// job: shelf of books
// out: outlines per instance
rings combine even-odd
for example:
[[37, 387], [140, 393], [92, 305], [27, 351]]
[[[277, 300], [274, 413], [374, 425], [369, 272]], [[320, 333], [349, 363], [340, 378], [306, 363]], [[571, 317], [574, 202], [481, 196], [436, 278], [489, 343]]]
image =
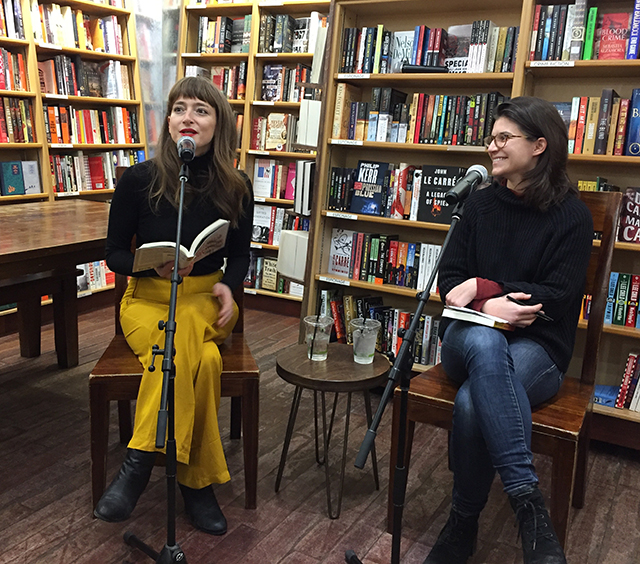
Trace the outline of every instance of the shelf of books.
[[239, 153], [238, 165], [253, 181], [255, 207], [251, 267], [245, 283], [246, 290], [256, 296], [301, 301], [302, 292], [299, 284], [284, 279], [274, 270], [282, 229], [308, 230], [311, 207], [311, 187], [314, 176], [320, 106], [320, 90], [316, 80], [312, 82], [312, 66], [321, 62], [326, 35], [330, 1], [294, 1], [212, 2], [185, 0], [180, 28], [178, 76], [198, 75], [209, 77], [227, 96], [237, 117]]
[[53, 200], [68, 195], [108, 197], [115, 185], [115, 166], [128, 166], [146, 158], [146, 139], [141, 99], [134, 16], [124, 0], [66, 0], [62, 5], [54, 2], [30, 0], [4, 0], [0, 9], [0, 97], [3, 106], [0, 115], [0, 159], [2, 163], [0, 203], [13, 203], [39, 199]]
[[[494, 107], [508, 96], [533, 95], [553, 101], [567, 124], [569, 135], [569, 173], [581, 189], [628, 190], [625, 217], [616, 246], [613, 269], [620, 273], [610, 285], [611, 320], [604, 327], [597, 384], [620, 387], [629, 352], [639, 351], [640, 323], [636, 314], [640, 290], [640, 194], [637, 180], [640, 161], [640, 63], [637, 46], [640, 23], [640, 6], [637, 2], [543, 5], [531, 0], [498, 2], [491, 0], [479, 6], [460, 0], [438, 5], [412, 0], [335, 0], [324, 99], [326, 107], [313, 206], [303, 314], [331, 313], [336, 321], [336, 335], [348, 341], [348, 320], [355, 315], [369, 315], [382, 320], [381, 351], [397, 350], [397, 331], [416, 307], [415, 293], [424, 289], [451, 219], [442, 195], [474, 163], [491, 166], [481, 139], [491, 131]], [[416, 344], [416, 367], [438, 360], [438, 341], [433, 336], [442, 308], [434, 285]], [[616, 421], [640, 423], [640, 417], [623, 408], [594, 407], [594, 437], [616, 443]], [[446, 72], [424, 72], [424, 67], [446, 67]], [[583, 320], [578, 331], [578, 348], [585, 333]], [[584, 38], [572, 47], [571, 36]]]

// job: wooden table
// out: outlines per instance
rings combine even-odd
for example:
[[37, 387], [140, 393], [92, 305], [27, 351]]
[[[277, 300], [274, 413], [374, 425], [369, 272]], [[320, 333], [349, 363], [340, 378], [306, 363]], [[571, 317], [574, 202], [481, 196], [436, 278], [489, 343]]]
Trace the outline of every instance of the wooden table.
[[[276, 356], [276, 370], [278, 375], [288, 382], [296, 386], [294, 393], [288, 424], [275, 486], [275, 492], [279, 489], [302, 392], [305, 388], [314, 390], [315, 446], [317, 463], [325, 466], [326, 491], [329, 517], [335, 520], [340, 513], [344, 481], [352, 392], [364, 392], [367, 421], [371, 425], [371, 410], [369, 389], [386, 384], [387, 376], [391, 366], [387, 358], [376, 352], [373, 364], [365, 365], [354, 363], [352, 346], [338, 343], [329, 343], [327, 361], [312, 361], [307, 358], [307, 344], [295, 345], [284, 350]], [[339, 393], [347, 393], [346, 413], [341, 471], [336, 512], [332, 510], [332, 505], [328, 458], [328, 450]], [[319, 453], [317, 399], [318, 391], [321, 395], [323, 440], [323, 458]], [[327, 429], [327, 417], [325, 399], [325, 392], [335, 393], [330, 422]], [[379, 487], [376, 452], [374, 444], [371, 451], [373, 471], [376, 489]]]
[[78, 342], [76, 265], [103, 259], [106, 239], [109, 208], [106, 203], [74, 199], [73, 201], [39, 202], [0, 206], [0, 295], [4, 303], [18, 302], [18, 323], [20, 331], [21, 355], [29, 357], [37, 356], [40, 352], [40, 297], [44, 294], [52, 294], [54, 311], [55, 341], [59, 367], [67, 368], [78, 365]]

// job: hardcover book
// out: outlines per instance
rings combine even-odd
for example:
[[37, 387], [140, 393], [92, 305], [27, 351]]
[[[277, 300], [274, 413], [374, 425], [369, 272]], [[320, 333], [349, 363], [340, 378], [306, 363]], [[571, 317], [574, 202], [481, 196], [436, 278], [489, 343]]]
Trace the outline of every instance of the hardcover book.
[[331, 238], [330, 252], [329, 256], [328, 273], [348, 277], [352, 251], [353, 231], [337, 228], [333, 228]]
[[633, 89], [629, 105], [627, 119], [628, 120], [625, 150], [624, 154], [628, 156], [640, 156], [640, 88]]
[[447, 31], [448, 35], [444, 61], [449, 73], [466, 73], [468, 68], [469, 52], [472, 24], [458, 25], [450, 26]]
[[466, 168], [449, 166], [423, 165], [422, 170], [422, 184], [420, 188], [420, 198], [418, 206], [417, 220], [420, 221], [447, 224], [451, 223], [451, 214], [453, 210], [453, 206], [448, 205], [444, 198], [447, 191], [454, 187], [457, 182], [463, 177], [466, 172]]
[[381, 216], [382, 208], [382, 190], [389, 163], [381, 162], [359, 161], [353, 188], [353, 193], [351, 201], [350, 211], [355, 213]]
[[393, 35], [393, 46], [391, 58], [391, 73], [400, 73], [402, 69], [402, 64], [410, 64], [413, 48], [414, 30], [408, 31], [396, 31]]
[[640, 243], [640, 187], [628, 187], [623, 196], [622, 208], [618, 236], [618, 240], [622, 242], [627, 242]]
[[627, 12], [621, 13], [601, 13], [598, 30], [598, 44], [597, 59], [602, 60], [624, 59], [627, 47], [631, 14]]

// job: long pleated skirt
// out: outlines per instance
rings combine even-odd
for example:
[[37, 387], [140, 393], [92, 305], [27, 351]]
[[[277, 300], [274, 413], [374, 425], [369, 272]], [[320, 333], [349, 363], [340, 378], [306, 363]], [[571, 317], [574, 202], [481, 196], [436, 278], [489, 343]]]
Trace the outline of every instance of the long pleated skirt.
[[[215, 325], [219, 310], [219, 302], [212, 295], [212, 286], [222, 278], [222, 271], [210, 275], [185, 278], [179, 287], [176, 313], [175, 354], [175, 433], [178, 459], [177, 478], [178, 482], [189, 487], [199, 489], [214, 483], [224, 483], [230, 479], [221, 442], [217, 418], [220, 399], [220, 381], [222, 362], [218, 347], [229, 335], [238, 318], [238, 310], [234, 303], [233, 319], [223, 328]], [[145, 451], [164, 451], [155, 447], [158, 410], [160, 405], [162, 378], [162, 356], [156, 359], [156, 371], [148, 372], [154, 343], [164, 348], [165, 332], [158, 328], [158, 320], [167, 320], [170, 294], [170, 281], [156, 277], [131, 279], [121, 304], [121, 323], [126, 340], [145, 368], [136, 404], [134, 432], [128, 447]]]

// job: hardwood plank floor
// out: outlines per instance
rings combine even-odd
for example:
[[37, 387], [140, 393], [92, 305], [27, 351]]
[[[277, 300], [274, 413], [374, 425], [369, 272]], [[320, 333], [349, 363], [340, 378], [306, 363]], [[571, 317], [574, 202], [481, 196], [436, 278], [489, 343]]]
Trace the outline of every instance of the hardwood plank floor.
[[[16, 334], [0, 338], [0, 529], [3, 541], [0, 564], [130, 564], [152, 560], [122, 543], [122, 534], [129, 529], [159, 550], [165, 542], [165, 481], [162, 467], [156, 470], [130, 521], [124, 524], [107, 524], [90, 517], [88, 374], [113, 334], [112, 310], [108, 309], [80, 316], [80, 366], [62, 371], [56, 365], [51, 324], [43, 328], [42, 356], [35, 359], [21, 359]], [[246, 334], [261, 369], [261, 407], [258, 510], [244, 510], [241, 442], [229, 440], [229, 402], [224, 400], [219, 417], [232, 481], [215, 489], [230, 525], [226, 535], [215, 538], [193, 530], [186, 520], [178, 494], [177, 538], [190, 564], [237, 563], [274, 564], [336, 564], [344, 562], [344, 551], [353, 548], [365, 564], [390, 563], [391, 536], [385, 532], [391, 409], [386, 409], [377, 438], [381, 490], [375, 491], [369, 463], [363, 472], [352, 467], [355, 454], [366, 429], [362, 399], [354, 398], [342, 514], [337, 521], [327, 518], [324, 470], [315, 463], [313, 431], [313, 403], [309, 391], [303, 397], [280, 492], [273, 491], [293, 388], [275, 375], [275, 353], [298, 340], [298, 319], [249, 310], [245, 320]], [[568, 546], [568, 561], [574, 564], [634, 564], [640, 561], [640, 453], [606, 445], [593, 444], [585, 509], [574, 511]], [[424, 426], [417, 426], [405, 511], [402, 548], [404, 564], [421, 564], [447, 518], [452, 477], [447, 468], [446, 433]], [[478, 549], [470, 563], [507, 564], [523, 562], [514, 517], [497, 481], [481, 519]], [[115, 406], [110, 434], [109, 471], [113, 476], [121, 462], [126, 448], [118, 443]], [[337, 473], [342, 434], [339, 419], [331, 448], [333, 470]], [[549, 460], [536, 458], [543, 491], [547, 491], [550, 478]]]

